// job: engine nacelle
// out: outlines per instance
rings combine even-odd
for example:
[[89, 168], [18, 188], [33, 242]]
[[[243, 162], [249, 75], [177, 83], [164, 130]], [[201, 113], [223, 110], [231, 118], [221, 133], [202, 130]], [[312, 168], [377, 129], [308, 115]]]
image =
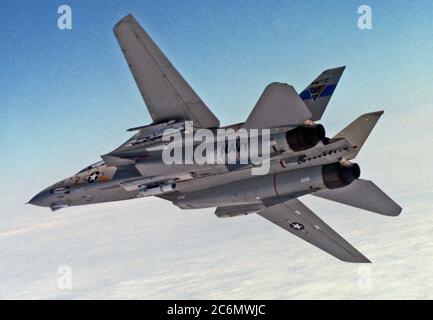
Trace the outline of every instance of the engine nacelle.
[[292, 130], [286, 132], [286, 140], [291, 150], [295, 151], [295, 152], [309, 149], [315, 146], [318, 142], [322, 141], [325, 137], [325, 128], [320, 124], [316, 124], [312, 125], [305, 125], [299, 126]]
[[345, 187], [351, 183], [360, 176], [360, 168], [358, 164], [354, 163], [344, 163], [338, 162], [340, 163], [335, 163], [322, 166], [322, 173], [324, 185], [329, 189], [335, 189]]
[[271, 138], [273, 142], [274, 150], [280, 152], [290, 150], [296, 152], [307, 150], [312, 148], [321, 141], [325, 142], [326, 139], [324, 126], [320, 124], [312, 124], [310, 125], [302, 125], [288, 131], [275, 134]]
[[[221, 181], [213, 187], [206, 189], [200, 189], [198, 185], [192, 190], [186, 186], [184, 190], [181, 182], [177, 190], [186, 196], [177, 199], [174, 203], [180, 207], [186, 209], [213, 207], [223, 207], [218, 209], [217, 216], [230, 215], [234, 215], [239, 212], [243, 214], [252, 211], [257, 211], [255, 207], [252, 209], [246, 206], [257, 206], [263, 205], [262, 201], [266, 199], [273, 199], [296, 198], [310, 193], [332, 189], [340, 188], [348, 185], [360, 176], [360, 169], [358, 165], [350, 162], [341, 162], [318, 166], [308, 167], [260, 176], [253, 176], [246, 178], [237, 180], [234, 178], [227, 182]], [[209, 180], [213, 179], [210, 175]]]

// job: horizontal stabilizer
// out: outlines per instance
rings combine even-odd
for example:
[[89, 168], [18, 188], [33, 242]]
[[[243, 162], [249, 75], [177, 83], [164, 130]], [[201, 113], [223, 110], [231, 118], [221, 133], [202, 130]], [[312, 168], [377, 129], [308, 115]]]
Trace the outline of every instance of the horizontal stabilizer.
[[362, 209], [388, 216], [398, 216], [403, 209], [387, 195], [377, 186], [373, 182], [368, 180], [358, 179], [347, 186], [339, 189], [332, 190], [315, 193], [312, 195], [319, 197]]
[[293, 125], [296, 126], [303, 124], [307, 120], [311, 118], [311, 114], [293, 87], [287, 84], [279, 83], [272, 83], [267, 86], [253, 109], [243, 127], [249, 129], [259, 129]]
[[332, 138], [334, 139], [345, 138], [355, 148], [353, 152], [344, 157], [347, 159], [351, 159], [355, 158], [373, 129], [379, 119], [384, 112], [382, 111], [378, 111], [376, 112], [368, 113], [363, 115], [359, 117], [351, 123], [345, 128]]
[[327, 106], [338, 83], [346, 67], [344, 66], [323, 71], [307, 88], [300, 93], [300, 96], [312, 114], [312, 116], [310, 120], [315, 121], [320, 120]]

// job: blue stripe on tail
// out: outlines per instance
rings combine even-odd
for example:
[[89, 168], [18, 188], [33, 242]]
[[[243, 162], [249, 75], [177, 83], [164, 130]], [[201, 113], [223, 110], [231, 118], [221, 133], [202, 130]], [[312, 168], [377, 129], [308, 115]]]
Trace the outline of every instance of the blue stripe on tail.
[[299, 95], [302, 100], [306, 100], [311, 99], [311, 97], [310, 93], [308, 89], [305, 90]]
[[331, 96], [333, 93], [336, 87], [336, 84], [332, 84], [334, 85], [330, 85], [326, 87], [325, 88], [321, 94], [320, 93], [320, 97], [329, 96]]
[[[319, 97], [331, 96], [333, 93], [337, 85], [338, 84], [331, 84], [333, 85], [326, 86], [322, 92]], [[305, 101], [306, 100], [312, 99], [311, 92], [310, 94], [309, 89], [306, 89], [299, 94], [299, 95], [301, 99]]]

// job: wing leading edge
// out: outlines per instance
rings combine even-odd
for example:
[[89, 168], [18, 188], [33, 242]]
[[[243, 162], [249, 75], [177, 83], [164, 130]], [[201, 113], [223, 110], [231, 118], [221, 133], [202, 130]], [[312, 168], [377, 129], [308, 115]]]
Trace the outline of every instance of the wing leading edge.
[[147, 106], [153, 121], [157, 123], [172, 120], [193, 120], [195, 127], [210, 128], [214, 128], [219, 127], [219, 121], [174, 67], [132, 15], [127, 15], [118, 22], [113, 29], [115, 35], [142, 96]]
[[258, 214], [286, 230], [317, 247], [339, 259], [346, 262], [363, 263], [369, 263], [370, 261], [337, 233], [300, 201], [296, 199], [293, 199], [282, 203], [268, 207], [258, 212]]

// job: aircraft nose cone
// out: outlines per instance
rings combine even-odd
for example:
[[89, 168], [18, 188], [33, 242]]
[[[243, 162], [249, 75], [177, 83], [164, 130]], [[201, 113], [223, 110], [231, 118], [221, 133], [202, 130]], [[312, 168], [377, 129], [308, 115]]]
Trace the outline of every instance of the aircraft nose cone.
[[43, 190], [32, 198], [28, 203], [34, 205], [45, 207], [50, 207], [51, 203], [51, 193], [47, 190]]

